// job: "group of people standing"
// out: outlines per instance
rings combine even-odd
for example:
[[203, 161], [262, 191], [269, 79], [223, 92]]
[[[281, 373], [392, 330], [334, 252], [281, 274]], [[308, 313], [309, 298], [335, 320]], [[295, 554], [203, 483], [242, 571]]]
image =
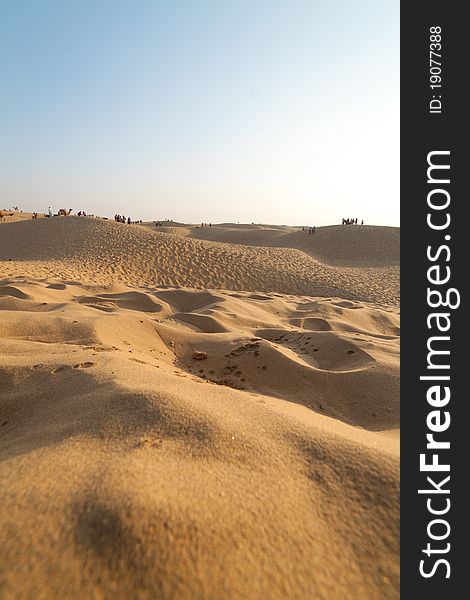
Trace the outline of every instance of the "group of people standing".
[[132, 221], [131, 220], [130, 216], [127, 217], [127, 221], [126, 218], [124, 215], [115, 214], [114, 216], [114, 220], [117, 222], [131, 224]]
[[[357, 225], [358, 223], [358, 219], [356, 218], [343, 218], [342, 220], [342, 224], [345, 225], [353, 224]], [[362, 220], [361, 223], [362, 226], [364, 224], [364, 220]]]

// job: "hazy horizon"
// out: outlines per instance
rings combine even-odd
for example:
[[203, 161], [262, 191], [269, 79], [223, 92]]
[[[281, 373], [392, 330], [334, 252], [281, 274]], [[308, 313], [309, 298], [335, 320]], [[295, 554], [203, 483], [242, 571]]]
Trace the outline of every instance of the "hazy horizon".
[[108, 216], [118, 213], [145, 220], [170, 218], [180, 222], [299, 224], [332, 225], [349, 216], [367, 224], [399, 226], [399, 2], [333, 2], [241, 1], [235, 5], [181, 0], [173, 3], [116, 1], [62, 3], [58, 0], [7, 2], [0, 0], [0, 73], [0, 209], [18, 205], [22, 210], [45, 212], [63, 207]]

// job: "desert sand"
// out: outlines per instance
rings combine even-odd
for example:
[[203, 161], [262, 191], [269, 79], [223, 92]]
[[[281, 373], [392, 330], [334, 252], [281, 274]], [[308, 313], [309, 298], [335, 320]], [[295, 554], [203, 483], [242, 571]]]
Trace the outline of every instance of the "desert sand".
[[324, 227], [311, 236], [297, 228], [230, 224], [210, 227], [126, 225], [100, 219], [72, 217], [30, 220], [26, 216], [0, 224], [0, 597], [11, 599], [102, 598], [291, 599], [399, 598], [399, 229], [367, 226]]
[[[323, 263], [350, 266], [397, 266], [399, 262], [399, 227], [378, 227], [363, 225], [359, 233], [355, 226], [342, 227], [338, 238], [338, 226], [317, 227], [315, 235], [308, 235], [308, 228], [283, 226], [246, 224], [214, 224], [214, 226], [186, 225], [180, 223], [168, 224], [163, 222], [156, 230], [187, 237], [236, 244], [299, 249], [316, 258], [320, 258]], [[145, 223], [144, 225], [151, 228], [155, 227], [153, 223]]]

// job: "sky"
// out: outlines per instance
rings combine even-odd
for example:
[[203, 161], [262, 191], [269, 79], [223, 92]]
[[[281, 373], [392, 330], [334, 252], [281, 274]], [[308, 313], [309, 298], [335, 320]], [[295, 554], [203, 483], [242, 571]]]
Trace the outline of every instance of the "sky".
[[118, 213], [145, 220], [170, 219], [185, 222], [234, 222], [319, 225], [335, 224], [344, 217], [356, 217], [370, 224], [399, 226], [399, 0], [233, 0], [0, 0], [0, 208], [20, 207], [23, 211], [47, 212], [48, 206], [110, 216]]

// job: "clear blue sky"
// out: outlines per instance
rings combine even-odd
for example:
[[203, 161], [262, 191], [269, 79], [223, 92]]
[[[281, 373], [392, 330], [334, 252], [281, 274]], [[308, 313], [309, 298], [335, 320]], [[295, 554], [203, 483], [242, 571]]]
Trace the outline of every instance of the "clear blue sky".
[[0, 0], [0, 208], [18, 205], [25, 211], [64, 207], [107, 215], [121, 213], [144, 219], [170, 218], [183, 221], [229, 221], [327, 225], [351, 215], [369, 223], [399, 225], [399, 0], [233, 0], [165, 0]]

